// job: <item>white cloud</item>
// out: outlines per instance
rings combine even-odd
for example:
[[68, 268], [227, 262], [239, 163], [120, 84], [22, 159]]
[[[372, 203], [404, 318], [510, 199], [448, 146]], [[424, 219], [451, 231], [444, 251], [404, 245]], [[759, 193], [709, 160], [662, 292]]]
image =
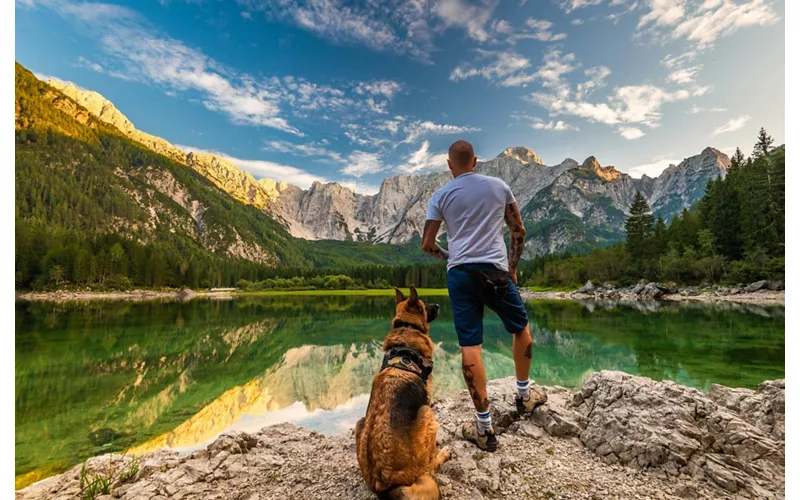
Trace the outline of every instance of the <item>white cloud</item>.
[[656, 177], [662, 173], [665, 169], [671, 165], [676, 165], [680, 163], [680, 160], [671, 158], [672, 155], [668, 155], [654, 158], [651, 163], [640, 165], [633, 167], [625, 172], [633, 177], [638, 178], [642, 177], [644, 175], [651, 177]]
[[545, 122], [540, 120], [530, 124], [530, 127], [538, 130], [559, 131], [564, 131], [573, 129], [577, 129], [576, 128], [560, 120]]
[[286, 141], [266, 141], [263, 150], [293, 154], [298, 156], [317, 157], [326, 157], [334, 161], [339, 162], [345, 161], [338, 152], [327, 149], [324, 144], [314, 143], [297, 144]]
[[82, 56], [79, 56], [78, 61], [76, 65], [80, 67], [84, 67], [99, 73], [103, 73], [104, 71], [103, 67], [99, 64], [95, 62], [91, 61], [87, 59]]
[[647, 134], [635, 127], [619, 127], [618, 130], [621, 136], [628, 140], [635, 140], [640, 138]]
[[357, 4], [348, 4], [334, 0], [284, 0], [277, 2], [266, 0], [240, 0], [250, 12], [262, 11], [270, 20], [278, 20], [290, 23], [319, 37], [338, 44], [348, 44], [361, 45], [375, 51], [410, 55], [424, 61], [428, 60], [428, 53], [432, 48], [432, 31], [429, 21], [431, 17], [431, 6], [425, 2], [396, 4], [388, 0], [380, 0]]
[[700, 66], [696, 66], [689, 68], [685, 68], [674, 71], [667, 77], [667, 81], [676, 83], [681, 84], [689, 84], [694, 82], [696, 76], [700, 69]]
[[509, 43], [514, 44], [521, 40], [530, 39], [541, 41], [550, 42], [560, 41], [567, 38], [567, 33], [553, 33], [553, 23], [549, 21], [532, 18], [527, 18], [524, 31], [514, 32], [510, 25], [505, 29], [505, 33], [509, 35], [507, 39]]
[[687, 99], [690, 94], [686, 91], [679, 91], [672, 93], [651, 85], [617, 87], [609, 98], [608, 102], [594, 103], [579, 99], [571, 99], [568, 90], [563, 91], [560, 95], [537, 92], [530, 94], [527, 99], [549, 110], [551, 115], [571, 115], [610, 125], [633, 124], [639, 124], [646, 125], [652, 128], [659, 126], [661, 117], [660, 109], [664, 103]]
[[681, 67], [695, 60], [698, 56], [700, 52], [694, 51], [689, 51], [682, 54], [675, 56], [669, 54], [663, 58], [661, 62], [663, 66], [671, 69]]
[[584, 74], [590, 79], [577, 84], [576, 89], [576, 96], [582, 99], [587, 97], [595, 90], [604, 87], [606, 78], [611, 74], [610, 69], [604, 66], [598, 66], [585, 70]]
[[[208, 109], [223, 112], [235, 123], [266, 126], [297, 135], [303, 135], [298, 129], [290, 125], [284, 117], [280, 116], [279, 96], [270, 88], [247, 75], [238, 75], [198, 51], [187, 46], [181, 42], [156, 32], [135, 12], [127, 8], [108, 4], [53, 2], [45, 5], [53, 8], [65, 17], [90, 28], [90, 32], [100, 34], [101, 48], [122, 66], [114, 69], [108, 74], [166, 87], [167, 91], [197, 92], [203, 105]], [[90, 61], [79, 58], [79, 62], [95, 70]]]
[[398, 170], [404, 173], [411, 174], [437, 170], [445, 170], [447, 166], [448, 153], [442, 153], [432, 154], [429, 150], [429, 143], [427, 140], [422, 143], [421, 147], [410, 155], [404, 164], [399, 166]]
[[366, 94], [371, 95], [382, 96], [390, 99], [397, 93], [401, 91], [403, 87], [400, 83], [390, 80], [375, 80], [370, 82], [361, 82], [357, 84], [355, 91], [357, 94], [362, 95]]
[[678, 39], [682, 38], [694, 43], [700, 49], [710, 47], [720, 38], [731, 35], [741, 28], [752, 26], [766, 26], [777, 23], [780, 19], [772, 8], [772, 4], [761, 0], [747, 0], [740, 2], [729, 0], [708, 0], [701, 4], [684, 0], [650, 0], [646, 3], [648, 11], [639, 19], [638, 28], [641, 36], [642, 31], [648, 31], [652, 34], [659, 34], [666, 38]]
[[726, 123], [715, 129], [711, 136], [721, 135], [721, 134], [738, 130], [744, 127], [746, 123], [750, 120], [750, 115], [745, 115], [737, 118], [732, 119]]
[[459, 81], [475, 76], [479, 76], [491, 82], [501, 82], [512, 75], [530, 66], [530, 60], [520, 55], [513, 52], [497, 52], [482, 50], [478, 50], [479, 57], [484, 58], [493, 58], [495, 61], [480, 67], [472, 67], [469, 65], [462, 65], [457, 67], [452, 70], [449, 78], [452, 81]]
[[565, 12], [570, 13], [575, 10], [584, 7], [597, 5], [601, 4], [605, 0], [562, 0], [560, 4], [562, 8]]
[[694, 104], [691, 109], [686, 113], [690, 114], [694, 114], [705, 113], [724, 112], [728, 110], [726, 108], [722, 108], [716, 107], [708, 108], [700, 107]]
[[658, 26], [669, 26], [675, 24], [685, 16], [684, 0], [648, 0], [647, 4], [650, 9], [648, 13], [641, 17], [638, 23], [638, 28], [642, 28], [652, 23]]
[[373, 195], [379, 192], [381, 186], [351, 181], [337, 181], [335, 182], [354, 192], [367, 195]]
[[450, 80], [457, 81], [476, 76], [481, 77], [497, 85], [508, 87], [526, 86], [536, 81], [542, 81], [542, 86], [554, 88], [562, 85], [562, 77], [577, 68], [572, 64], [575, 59], [574, 54], [562, 54], [561, 50], [550, 49], [545, 53], [543, 64], [534, 72], [527, 71], [531, 64], [529, 59], [511, 51], [504, 52], [480, 50], [477, 52], [481, 58], [493, 61], [483, 66], [462, 65], [455, 68], [450, 75]]
[[98, 35], [101, 48], [107, 56], [102, 66], [83, 57], [78, 58], [78, 64], [99, 72], [105, 72], [113, 77], [157, 86], [169, 95], [177, 95], [202, 103], [207, 109], [223, 113], [235, 124], [262, 126], [272, 128], [298, 136], [304, 135], [292, 121], [310, 118], [313, 113], [320, 119], [330, 119], [331, 114], [346, 114], [349, 121], [360, 117], [388, 113], [392, 98], [404, 88], [400, 83], [390, 80], [375, 80], [367, 82], [351, 82], [339, 88], [290, 76], [263, 78], [257, 78], [228, 67], [180, 41], [160, 33], [138, 14], [128, 8], [104, 4], [57, 2], [44, 2], [42, 6], [51, 7], [68, 19], [85, 26], [86, 32]]
[[444, 23], [446, 27], [460, 27], [465, 29], [469, 37], [479, 42], [486, 42], [489, 38], [489, 34], [485, 27], [490, 20], [497, 2], [491, 0], [472, 3], [468, 3], [461, 0], [440, 0], [436, 2], [435, 12]]
[[575, 26], [578, 26], [584, 24], [584, 20], [583, 20], [579, 18], [575, 18], [577, 19], [573, 19], [570, 23]]
[[48, 74], [40, 73], [36, 73], [35, 71], [34, 75], [37, 78], [41, 81], [46, 82], [49, 80], [54, 80], [58, 82], [64, 82], [64, 80], [60, 78]]
[[406, 138], [401, 143], [415, 143], [418, 139], [435, 135], [444, 135], [461, 134], [479, 132], [480, 128], [464, 126], [459, 126], [447, 124], [439, 124], [429, 121], [413, 121], [403, 126], [403, 129], [406, 134]]
[[373, 0], [366, 2], [345, 2], [338, 0], [239, 0], [249, 12], [262, 12], [271, 20], [287, 22], [333, 43], [360, 45], [374, 51], [409, 55], [423, 62], [430, 63], [430, 53], [435, 50], [434, 37], [447, 28], [463, 28], [470, 38], [479, 42], [486, 42], [491, 38], [487, 25], [498, 2], [494, 0], [481, 0], [470, 2], [459, 0], [416, 0], [401, 2], [390, 0]]
[[295, 167], [283, 165], [268, 161], [260, 160], [252, 160], [237, 158], [220, 152], [202, 149], [184, 145], [176, 144], [176, 147], [186, 152], [205, 153], [213, 154], [221, 158], [229, 161], [238, 167], [250, 173], [257, 178], [268, 178], [273, 180], [286, 182], [304, 189], [308, 189], [314, 182], [330, 182], [324, 178], [310, 173]]
[[361, 151], [355, 151], [348, 156], [345, 166], [340, 170], [342, 174], [358, 178], [366, 175], [379, 173], [388, 167], [382, 163], [378, 154]]

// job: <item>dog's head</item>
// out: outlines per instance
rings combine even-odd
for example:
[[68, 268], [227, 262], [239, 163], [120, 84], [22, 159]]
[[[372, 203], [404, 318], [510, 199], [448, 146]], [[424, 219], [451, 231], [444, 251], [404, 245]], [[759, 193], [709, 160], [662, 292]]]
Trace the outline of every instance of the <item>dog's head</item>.
[[393, 321], [406, 323], [415, 326], [421, 331], [428, 333], [429, 329], [429, 323], [435, 320], [439, 312], [439, 304], [426, 304], [419, 298], [414, 285], [410, 285], [410, 293], [407, 298], [400, 289], [395, 287], [396, 315]]

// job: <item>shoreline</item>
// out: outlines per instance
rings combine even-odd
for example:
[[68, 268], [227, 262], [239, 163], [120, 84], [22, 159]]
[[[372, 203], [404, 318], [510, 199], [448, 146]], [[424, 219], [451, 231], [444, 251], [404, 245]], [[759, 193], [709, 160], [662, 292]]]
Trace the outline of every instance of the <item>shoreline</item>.
[[233, 299], [234, 294], [227, 291], [205, 291], [199, 292], [186, 289], [182, 290], [136, 290], [112, 292], [82, 291], [75, 291], [61, 290], [49, 292], [36, 292], [16, 293], [16, 299], [31, 302], [54, 302], [58, 303], [73, 302], [81, 302], [111, 300], [142, 301], [166, 299], [175, 300], [189, 300], [197, 298], [205, 298], [223, 300]]
[[[613, 370], [592, 373], [578, 389], [571, 391], [561, 387], [546, 387], [550, 400], [527, 417], [518, 416], [511, 391], [513, 377], [490, 381], [487, 387], [500, 447], [496, 453], [483, 452], [460, 437], [460, 427], [474, 411], [467, 391], [431, 403], [439, 425], [437, 448], [449, 447], [453, 457], [434, 475], [444, 499], [477, 498], [732, 498], [785, 498], [785, 380], [765, 381], [755, 391], [713, 385], [707, 394], [669, 381], [659, 382]], [[254, 433], [232, 432], [221, 435], [206, 448], [182, 455], [167, 448], [138, 457], [137, 474], [111, 487], [112, 498], [133, 499], [161, 497], [200, 498], [350, 498], [358, 500], [375, 498], [366, 488], [357, 465], [353, 432], [331, 437], [291, 424], [276, 424]], [[65, 472], [42, 480], [16, 492], [17, 500], [79, 497], [82, 463]], [[86, 461], [89, 477], [127, 469], [133, 459], [130, 455], [103, 455]]]
[[[657, 299], [648, 299], [657, 302], [714, 303], [735, 303], [768, 306], [785, 306], [785, 292], [761, 290], [756, 292], [735, 294], [721, 294], [703, 293], [696, 295], [686, 295], [674, 294], [664, 295]], [[544, 300], [605, 301], [640, 301], [647, 300], [636, 295], [622, 293], [612, 297], [600, 296], [596, 294], [582, 293], [576, 291], [562, 292], [548, 291], [543, 293], [520, 288], [520, 292], [523, 301]]]
[[[58, 303], [112, 300], [137, 301], [160, 300], [181, 300], [202, 299], [231, 300], [238, 297], [277, 296], [390, 296], [394, 294], [394, 289], [338, 290], [278, 290], [251, 292], [209, 291], [198, 292], [186, 290], [137, 290], [113, 292], [75, 291], [62, 290], [46, 292], [36, 292], [16, 293], [16, 299], [33, 302], [54, 302]], [[664, 294], [657, 298], [649, 298], [619, 290], [609, 293], [586, 293], [579, 291], [533, 291], [519, 286], [520, 294], [524, 302], [538, 300], [566, 300], [585, 301], [589, 300], [636, 301], [649, 300], [673, 302], [718, 303], [723, 302], [770, 306], [785, 306], [785, 291], [759, 290], [755, 292], [729, 293], [699, 293], [692, 295], [686, 295], [679, 293]], [[425, 288], [419, 290], [421, 296], [447, 296], [447, 288]]]

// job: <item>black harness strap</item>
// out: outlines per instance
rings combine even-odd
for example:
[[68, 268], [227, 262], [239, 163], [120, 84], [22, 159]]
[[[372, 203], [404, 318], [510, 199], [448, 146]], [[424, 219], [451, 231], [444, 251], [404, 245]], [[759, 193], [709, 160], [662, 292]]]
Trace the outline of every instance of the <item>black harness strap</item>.
[[397, 346], [389, 349], [384, 356], [380, 372], [388, 368], [396, 368], [413, 373], [420, 377], [425, 384], [428, 378], [432, 372], [433, 368], [432, 360], [423, 356], [413, 348], [405, 346]]
[[392, 329], [402, 328], [407, 327], [405, 328], [410, 328], [418, 331], [422, 333], [427, 333], [418, 325], [399, 320], [394, 320], [392, 324]]

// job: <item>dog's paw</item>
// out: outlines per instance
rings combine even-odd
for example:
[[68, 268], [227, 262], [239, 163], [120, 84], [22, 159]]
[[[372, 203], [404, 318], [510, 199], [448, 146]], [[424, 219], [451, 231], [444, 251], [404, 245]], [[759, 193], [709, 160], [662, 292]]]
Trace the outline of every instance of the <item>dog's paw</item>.
[[437, 457], [437, 461], [440, 465], [448, 461], [451, 457], [452, 453], [450, 449], [451, 448], [445, 448], [441, 450], [440, 451]]

